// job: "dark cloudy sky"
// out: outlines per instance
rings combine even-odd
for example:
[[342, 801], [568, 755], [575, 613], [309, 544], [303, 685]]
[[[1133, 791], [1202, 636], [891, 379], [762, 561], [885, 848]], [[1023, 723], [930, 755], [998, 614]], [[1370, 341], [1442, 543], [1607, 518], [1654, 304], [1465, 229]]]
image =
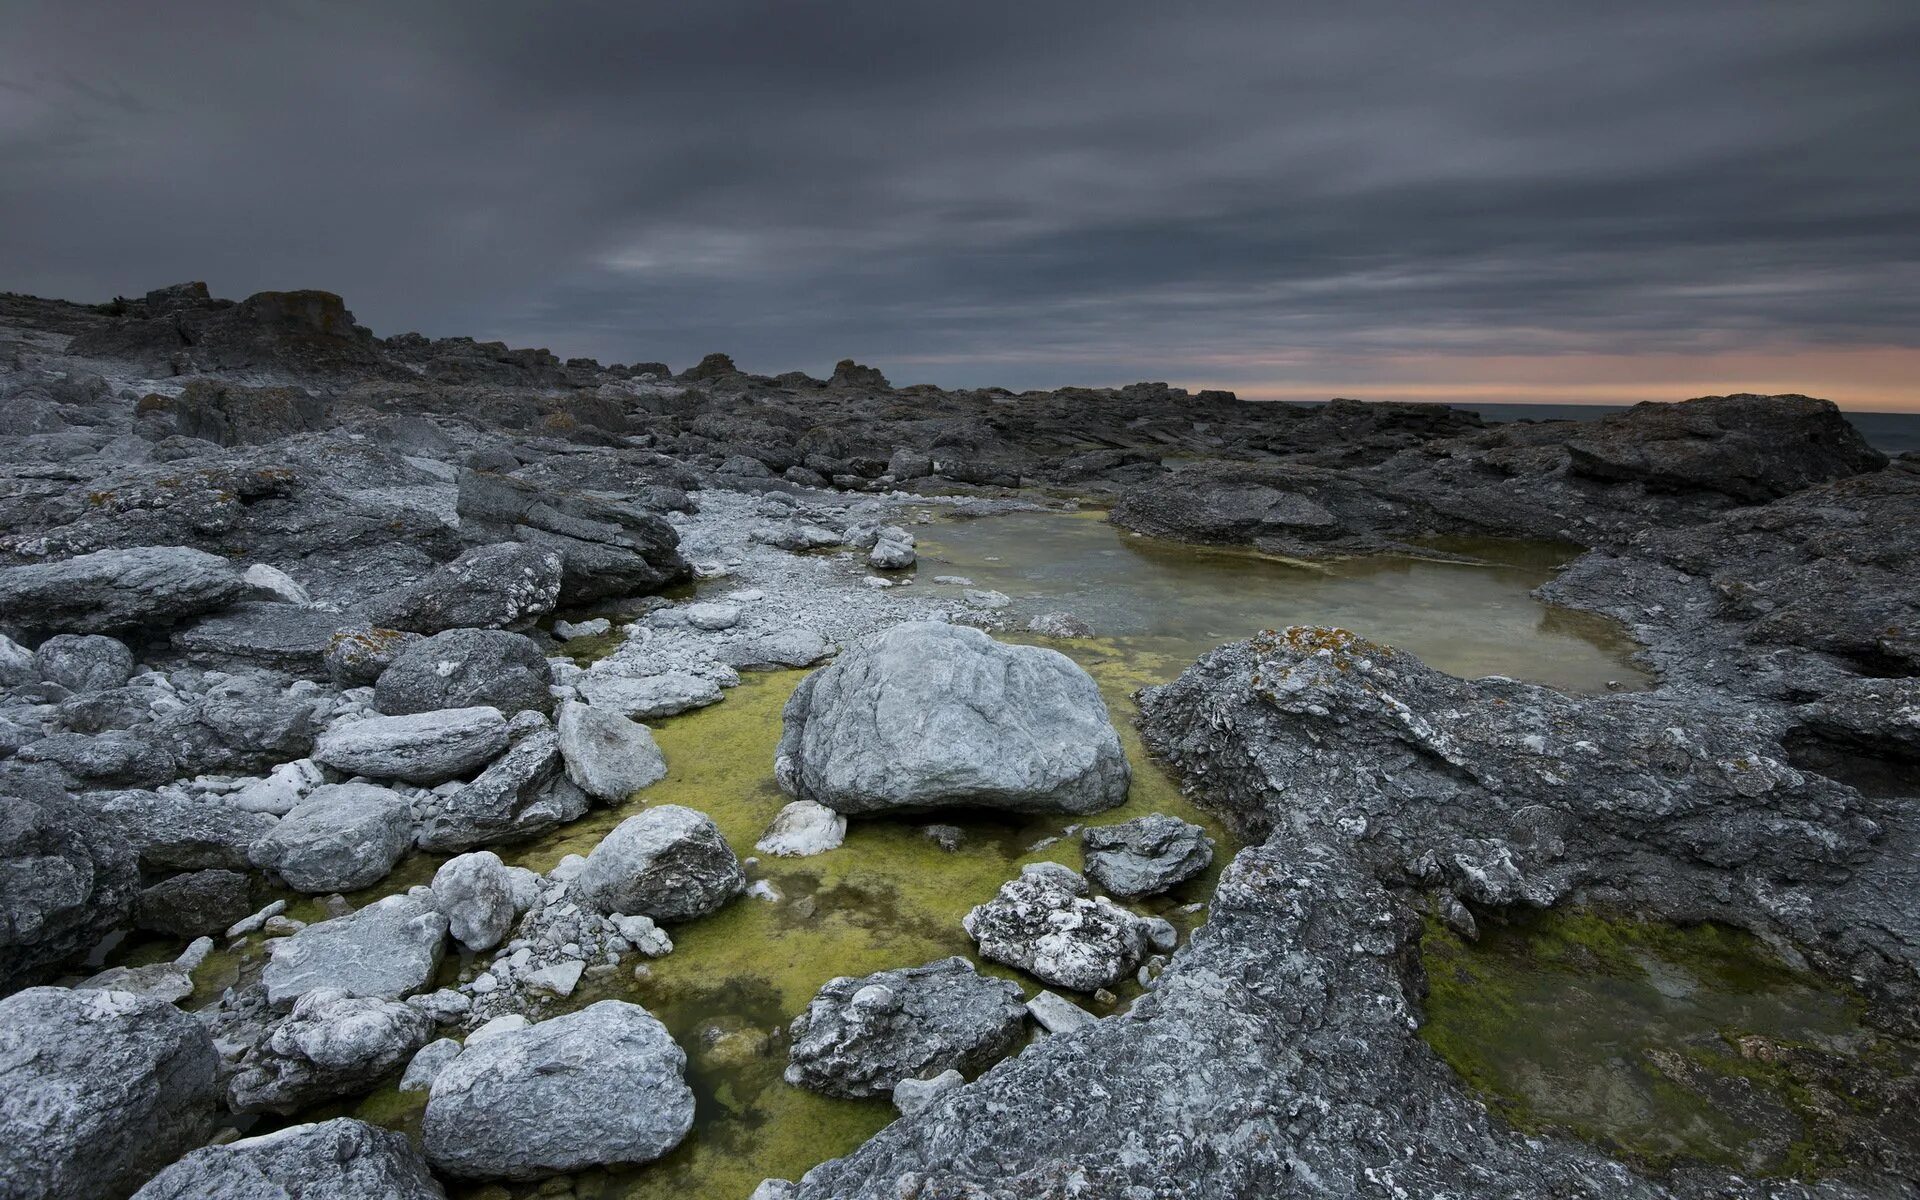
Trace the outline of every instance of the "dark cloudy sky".
[[304, 3], [0, 1], [0, 288], [94, 300], [194, 277], [226, 295], [300, 286], [335, 289], [376, 332], [468, 333], [616, 361], [661, 358], [680, 368], [708, 349], [728, 349], [749, 370], [825, 369], [844, 354], [882, 366], [894, 380], [1025, 387], [1161, 379], [1258, 395], [1539, 399], [1673, 398], [1732, 387], [1814, 391], [1859, 407], [1920, 407], [1920, 0], [1431, 3], [908, 2]]

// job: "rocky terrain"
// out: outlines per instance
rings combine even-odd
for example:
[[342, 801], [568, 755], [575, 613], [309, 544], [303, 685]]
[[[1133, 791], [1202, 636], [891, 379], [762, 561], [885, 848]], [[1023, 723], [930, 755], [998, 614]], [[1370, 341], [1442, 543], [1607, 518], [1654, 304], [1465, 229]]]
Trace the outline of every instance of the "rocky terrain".
[[[756, 1199], [1380, 1196], [1920, 1196], [1914, 1081], [1817, 1182], [1645, 1165], [1506, 1124], [1425, 1043], [1420, 937], [1437, 924], [1464, 937], [1519, 910], [1586, 908], [1738, 927], [1855, 995], [1872, 1028], [1920, 1036], [1920, 464], [1875, 453], [1825, 400], [1737, 395], [1642, 407], [1597, 421], [1496, 424], [1439, 405], [1260, 405], [1153, 384], [1040, 393], [901, 387], [849, 360], [828, 379], [744, 374], [727, 358], [611, 366], [459, 338], [375, 337], [332, 294], [289, 291], [227, 302], [190, 283], [98, 306], [5, 295], [0, 305], [0, 1067], [1, 1197], [422, 1196], [652, 1162], [684, 1142], [698, 1117], [683, 1046], [640, 1004], [566, 1001], [587, 981], [673, 953], [675, 931], [753, 895], [758, 860], [838, 847], [850, 818], [949, 809], [1085, 817], [1086, 873], [1034, 864], [966, 916], [977, 959], [1017, 970], [1038, 996], [955, 957], [831, 981], [791, 1020], [787, 1082], [832, 1097], [891, 1096], [902, 1116], [850, 1155], [760, 1187]], [[1586, 548], [1541, 596], [1621, 621], [1659, 682], [1648, 692], [1584, 697], [1505, 679], [1460, 680], [1345, 630], [1296, 627], [1221, 647], [1140, 700], [1144, 735], [1196, 798], [1246, 837], [1192, 939], [1127, 905], [1205, 871], [1217, 849], [1202, 829], [1165, 814], [1100, 825], [1133, 774], [1096, 684], [1067, 656], [980, 632], [1094, 633], [1066, 614], [1024, 614], [1002, 594], [916, 573], [915, 513], [975, 515], [1079, 501], [1111, 505], [1113, 522], [1144, 534], [1307, 560], [1368, 552], [1464, 558], [1462, 537], [1552, 538]], [[791, 799], [750, 854], [691, 807], [639, 804], [590, 849], [539, 875], [495, 853], [644, 796], [669, 770], [646, 722], [724, 702], [745, 671], [817, 667], [788, 701], [772, 774]], [[310, 1111], [394, 1083], [427, 1097], [417, 1138]], [[266, 963], [214, 996], [195, 995], [208, 956], [266, 935]], [[1147, 990], [1104, 1020], [1071, 1001], [1138, 977]], [[113, 957], [129, 934], [184, 948], [138, 966]], [[324, 920], [288, 916], [299, 897], [319, 897]]]

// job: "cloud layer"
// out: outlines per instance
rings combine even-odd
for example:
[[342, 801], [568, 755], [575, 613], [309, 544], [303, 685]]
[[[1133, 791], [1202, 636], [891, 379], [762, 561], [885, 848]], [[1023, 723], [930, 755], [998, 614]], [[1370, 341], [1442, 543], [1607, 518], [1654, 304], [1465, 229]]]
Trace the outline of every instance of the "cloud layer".
[[1595, 360], [1723, 364], [1738, 384], [1744, 363], [1803, 363], [1811, 390], [1898, 398], [1920, 323], [1920, 7], [1891, 1], [1431, 5], [1427, 4], [851, 3], [254, 5], [15, 3], [0, 42], [0, 287], [89, 299], [199, 277], [226, 295], [296, 285], [336, 289], [377, 332], [473, 333], [613, 360], [691, 358], [724, 347], [752, 370], [819, 370], [848, 353], [909, 379], [1030, 386], [1156, 378], [1284, 393], [1471, 385], [1480, 362], [1490, 388], [1523, 361], [1543, 388]]

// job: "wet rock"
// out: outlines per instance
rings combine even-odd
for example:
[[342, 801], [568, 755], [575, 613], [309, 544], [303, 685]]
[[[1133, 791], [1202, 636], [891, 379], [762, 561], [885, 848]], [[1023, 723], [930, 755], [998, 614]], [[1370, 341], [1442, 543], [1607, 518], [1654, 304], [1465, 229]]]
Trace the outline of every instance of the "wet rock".
[[710, 817], [678, 805], [663, 805], [625, 820], [594, 848], [572, 886], [582, 902], [604, 913], [639, 914], [664, 922], [691, 920], [717, 910], [745, 887], [745, 876], [737, 859]]
[[275, 871], [294, 889], [310, 893], [357, 890], [382, 880], [411, 846], [413, 835], [412, 811], [407, 799], [388, 789], [362, 782], [320, 786], [248, 850], [253, 865]]
[[135, 855], [112, 830], [56, 789], [19, 787], [0, 794], [0, 991], [37, 981], [53, 968], [82, 955], [126, 920], [139, 880]]
[[107, 636], [62, 634], [49, 638], [38, 647], [33, 656], [34, 667], [41, 678], [77, 693], [96, 692], [126, 684], [134, 670], [134, 655], [123, 643]]
[[378, 678], [374, 704], [383, 714], [398, 715], [482, 706], [495, 708], [509, 716], [525, 710], [550, 711], [554, 702], [549, 692], [549, 668], [544, 654], [531, 639], [516, 633], [492, 629], [452, 629], [409, 645]]
[[675, 1147], [691, 1128], [695, 1099], [684, 1081], [685, 1055], [660, 1023], [639, 1006], [610, 1000], [515, 1031], [472, 1042], [432, 1082], [422, 1132], [428, 1158], [440, 1173], [463, 1178], [535, 1179], [598, 1165], [638, 1164], [652, 1161]]
[[648, 729], [616, 712], [570, 701], [562, 705], [557, 724], [558, 743], [568, 778], [593, 798], [618, 803], [665, 777], [667, 768], [664, 758]]
[[0, 622], [25, 628], [94, 633], [165, 624], [220, 608], [241, 596], [247, 590], [242, 572], [226, 559], [186, 546], [149, 546], [133, 548], [101, 550], [57, 562], [0, 568]]
[[977, 630], [935, 623], [908, 623], [868, 638], [801, 683], [785, 707], [775, 775], [787, 793], [848, 813], [982, 806], [1024, 812], [1092, 813], [1122, 802], [1131, 775], [1095, 682], [1061, 653], [1037, 647], [1003, 645]]
[[445, 1193], [405, 1134], [349, 1118], [336, 1118], [325, 1122], [301, 1125], [194, 1151], [152, 1179], [135, 1196], [134, 1200], [368, 1200], [444, 1200]]
[[1088, 898], [1086, 881], [1072, 870], [1051, 862], [1027, 865], [1019, 877], [1003, 885], [994, 899], [969, 911], [962, 924], [983, 957], [1021, 969], [1054, 986], [1085, 992], [1110, 987], [1133, 971], [1146, 956], [1150, 942], [1145, 921], [1103, 897]]
[[452, 857], [437, 870], [431, 886], [435, 908], [447, 917], [450, 936], [472, 951], [485, 951], [501, 943], [517, 915], [512, 880], [500, 858], [490, 851], [477, 851]]
[[846, 817], [820, 804], [805, 800], [790, 802], [782, 808], [754, 848], [764, 853], [785, 857], [804, 857], [826, 852], [840, 846], [844, 840], [847, 824]]
[[268, 942], [270, 959], [262, 975], [270, 1005], [283, 1010], [309, 991], [330, 987], [352, 995], [398, 1000], [428, 985], [444, 951], [448, 920], [419, 895], [393, 895], [347, 915], [309, 925], [290, 936]]
[[324, 1100], [363, 1093], [410, 1058], [432, 1036], [432, 1019], [406, 1003], [349, 995], [339, 990], [320, 988], [303, 993], [265, 1041], [247, 1053], [229, 1084], [229, 1102], [234, 1112], [293, 1112]]
[[720, 685], [711, 679], [682, 672], [669, 672], [642, 677], [633, 677], [606, 671], [589, 671], [575, 682], [576, 690], [595, 708], [638, 720], [648, 720], [673, 715], [720, 701], [723, 697]]
[[374, 684], [385, 670], [414, 644], [422, 640], [421, 634], [365, 625], [348, 625], [335, 630], [322, 654], [323, 665], [329, 678], [343, 686], [360, 686]]
[[589, 796], [566, 777], [557, 734], [538, 713], [524, 713], [536, 722], [534, 729], [517, 739], [509, 750], [470, 783], [444, 797], [422, 814], [416, 835], [417, 844], [425, 850], [463, 851], [488, 844], [523, 840], [584, 815], [590, 805]]
[[966, 959], [953, 957], [920, 967], [880, 972], [863, 978], [840, 977], [824, 985], [792, 1025], [787, 1082], [830, 1095], [854, 1098], [888, 1093], [903, 1080], [925, 1078], [952, 1069], [975, 1074], [1018, 1047], [1027, 1015], [1016, 983], [979, 975]]
[[417, 784], [434, 784], [468, 773], [500, 754], [508, 745], [507, 722], [499, 710], [489, 707], [471, 707], [408, 715], [373, 717], [337, 722], [324, 730], [314, 742], [312, 757], [318, 762], [352, 774], [398, 779]]
[[248, 812], [211, 798], [192, 798], [170, 791], [126, 790], [83, 794], [77, 800], [126, 847], [136, 855], [144, 869], [157, 872], [197, 870], [213, 868], [243, 870], [250, 866], [250, 847], [274, 828], [278, 820], [267, 814]]
[[892, 1099], [897, 1110], [904, 1116], [913, 1116], [929, 1107], [941, 1096], [964, 1085], [966, 1079], [958, 1070], [948, 1069], [929, 1079], [903, 1079], [892, 1088]]
[[1115, 825], [1086, 827], [1082, 832], [1086, 874], [1109, 893], [1126, 897], [1159, 894], [1203, 872], [1213, 859], [1213, 842], [1201, 827], [1158, 812]]
[[234, 870], [209, 869], [180, 874], [164, 879], [140, 891], [135, 910], [135, 924], [140, 928], [177, 937], [190, 938], [222, 932], [253, 911], [249, 877]]
[[362, 613], [373, 626], [426, 634], [459, 628], [504, 628], [523, 624], [552, 611], [559, 599], [563, 569], [559, 555], [543, 548], [508, 541], [469, 550], [418, 582], [377, 596], [362, 606]]
[[117, 992], [42, 987], [29, 989], [0, 1000], [0, 1134], [8, 1149], [0, 1158], [0, 1192], [11, 1197], [72, 1200], [126, 1197], [155, 1171], [212, 1135], [219, 1058], [203, 1025], [170, 1004]]

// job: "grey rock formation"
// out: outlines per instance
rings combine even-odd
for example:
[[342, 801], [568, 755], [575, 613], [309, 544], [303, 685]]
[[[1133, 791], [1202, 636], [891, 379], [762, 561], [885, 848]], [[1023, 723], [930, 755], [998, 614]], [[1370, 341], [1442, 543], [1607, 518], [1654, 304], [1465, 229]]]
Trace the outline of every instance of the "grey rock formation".
[[1151, 946], [1147, 922], [1104, 897], [1088, 897], [1085, 879], [1057, 863], [1029, 864], [1016, 879], [1004, 883], [994, 899], [973, 909], [962, 919], [965, 930], [976, 942], [983, 957], [1021, 969], [1054, 986], [1086, 992], [1110, 986], [1135, 970]]
[[336, 722], [316, 737], [311, 755], [316, 761], [346, 772], [423, 784], [438, 783], [473, 771], [505, 750], [508, 744], [507, 721], [499, 710], [489, 707], [472, 707], [399, 716], [372, 717]]
[[208, 869], [173, 875], [141, 890], [134, 911], [135, 924], [140, 928], [177, 937], [188, 938], [220, 933], [253, 911], [250, 877], [235, 870]]
[[522, 714], [534, 718], [534, 728], [514, 742], [511, 749], [467, 785], [443, 797], [422, 813], [415, 840], [423, 849], [458, 852], [489, 844], [523, 840], [583, 815], [589, 807], [589, 797], [566, 777], [557, 734], [538, 714]]
[[524, 710], [551, 711], [553, 701], [549, 691], [549, 667], [538, 645], [523, 635], [495, 629], [450, 629], [408, 646], [378, 678], [374, 704], [383, 714], [396, 715], [481, 706], [492, 707], [509, 716]]
[[786, 1082], [833, 1096], [861, 1097], [891, 1093], [901, 1081], [926, 1079], [952, 1069], [967, 1074], [980, 1072], [1018, 1047], [1025, 1029], [1026, 1011], [1019, 986], [1008, 981], [980, 975], [965, 958], [954, 957], [914, 968], [884, 971], [861, 978], [840, 977], [826, 983], [792, 1024]]
[[399, 1092], [427, 1091], [440, 1071], [461, 1053], [464, 1047], [461, 1043], [451, 1038], [441, 1038], [422, 1047], [409, 1062], [398, 1086]]
[[1086, 874], [1103, 889], [1114, 895], [1131, 897], [1161, 893], [1203, 872], [1213, 859], [1213, 841], [1200, 826], [1164, 814], [1156, 813], [1114, 825], [1086, 827], [1082, 832]]
[[647, 728], [616, 712], [572, 701], [563, 704], [557, 720], [558, 745], [568, 778], [589, 795], [601, 801], [618, 802], [664, 778], [668, 770], [664, 757]]
[[747, 670], [764, 670], [807, 667], [819, 662], [833, 653], [833, 646], [815, 630], [796, 627], [756, 636], [729, 643], [720, 648], [719, 655], [722, 661], [735, 668]]
[[140, 864], [149, 871], [161, 872], [209, 869], [247, 869], [250, 865], [250, 846], [273, 829], [278, 820], [268, 814], [245, 811], [215, 798], [194, 798], [168, 791], [125, 790], [85, 793], [75, 798], [96, 820], [138, 857]]
[[234, 1111], [291, 1113], [321, 1101], [364, 1092], [408, 1061], [432, 1036], [433, 1019], [411, 1005], [390, 1000], [351, 996], [341, 990], [322, 988], [303, 993], [266, 1040], [248, 1052], [228, 1084], [229, 1104]]
[[1094, 813], [1123, 801], [1131, 775], [1124, 754], [1094, 681], [1066, 656], [1040, 647], [1003, 645], [976, 629], [916, 621], [871, 636], [801, 683], [785, 707], [775, 776], [788, 793], [848, 813], [984, 806], [1026, 812]]
[[0, 622], [20, 627], [67, 632], [104, 633], [171, 622], [221, 608], [247, 591], [241, 570], [224, 558], [185, 546], [144, 546], [98, 551], [55, 562], [0, 568]]
[[745, 888], [745, 877], [737, 858], [711, 819], [699, 812], [676, 805], [662, 805], [626, 819], [595, 846], [572, 886], [582, 902], [606, 914], [644, 915], [662, 922], [687, 921], [716, 910]]
[[562, 582], [561, 558], [550, 550], [509, 541], [470, 549], [423, 579], [372, 598], [361, 609], [366, 619], [377, 627], [428, 634], [459, 628], [507, 628], [525, 624], [555, 608]]
[[1095, 1024], [1098, 1020], [1091, 1013], [1056, 993], [1044, 989], [1026, 1002], [1027, 1011], [1049, 1034], [1057, 1034], [1069, 1032]]
[[0, 1158], [0, 1194], [31, 1200], [119, 1200], [180, 1154], [203, 1143], [213, 1133], [218, 1055], [202, 1024], [167, 1003], [119, 992], [40, 987], [19, 992], [0, 1001], [0, 1136], [8, 1150]]
[[339, 1118], [296, 1126], [195, 1151], [156, 1176], [135, 1194], [134, 1200], [414, 1200], [445, 1200], [445, 1193], [405, 1134], [349, 1118]]
[[407, 799], [389, 789], [362, 783], [321, 785], [249, 848], [249, 858], [255, 866], [275, 871], [294, 889], [310, 893], [357, 890], [382, 880], [411, 846], [413, 839], [412, 811]]
[[691, 571], [677, 550], [678, 538], [672, 526], [653, 512], [634, 504], [544, 491], [522, 481], [493, 473], [462, 470], [458, 479], [460, 516], [478, 526], [559, 556], [562, 566], [561, 603], [580, 604], [607, 597], [653, 591], [686, 577]]
[[447, 918], [449, 935], [470, 950], [485, 951], [501, 943], [517, 915], [512, 878], [498, 856], [489, 851], [476, 851], [452, 857], [436, 871], [431, 887], [434, 907]]
[[442, 956], [449, 922], [418, 894], [392, 895], [347, 915], [312, 924], [289, 936], [268, 942], [270, 957], [262, 975], [269, 1003], [276, 1009], [288, 1009], [300, 996], [318, 989], [337, 989], [349, 995], [397, 1000], [427, 987]]
[[589, 671], [576, 682], [576, 689], [594, 708], [638, 720], [648, 720], [676, 714], [719, 702], [722, 698], [721, 686], [711, 679], [683, 672], [666, 672], [641, 678], [602, 671]]
[[422, 1131], [428, 1159], [443, 1174], [468, 1178], [533, 1179], [598, 1165], [643, 1164], [676, 1147], [692, 1126], [695, 1097], [684, 1081], [685, 1055], [658, 1021], [637, 1005], [610, 1000], [515, 1031], [473, 1042], [437, 1075], [431, 1087]]
[[55, 787], [11, 787], [0, 793], [0, 992], [40, 980], [53, 968], [85, 954], [127, 918], [139, 880], [136, 856], [114, 832]]
[[199, 660], [225, 665], [256, 666], [310, 675], [324, 664], [326, 652], [344, 622], [337, 613], [288, 603], [250, 601], [239, 603], [178, 630], [171, 638], [175, 647]]
[[28, 743], [16, 755], [22, 761], [57, 768], [74, 789], [157, 786], [173, 779], [179, 766], [174, 757], [145, 730], [139, 733], [115, 730], [93, 735], [57, 734]]
[[47, 639], [34, 652], [34, 666], [40, 677], [76, 693], [95, 692], [124, 685], [133, 674], [134, 656], [124, 643], [103, 635], [84, 635], [62, 634]]

